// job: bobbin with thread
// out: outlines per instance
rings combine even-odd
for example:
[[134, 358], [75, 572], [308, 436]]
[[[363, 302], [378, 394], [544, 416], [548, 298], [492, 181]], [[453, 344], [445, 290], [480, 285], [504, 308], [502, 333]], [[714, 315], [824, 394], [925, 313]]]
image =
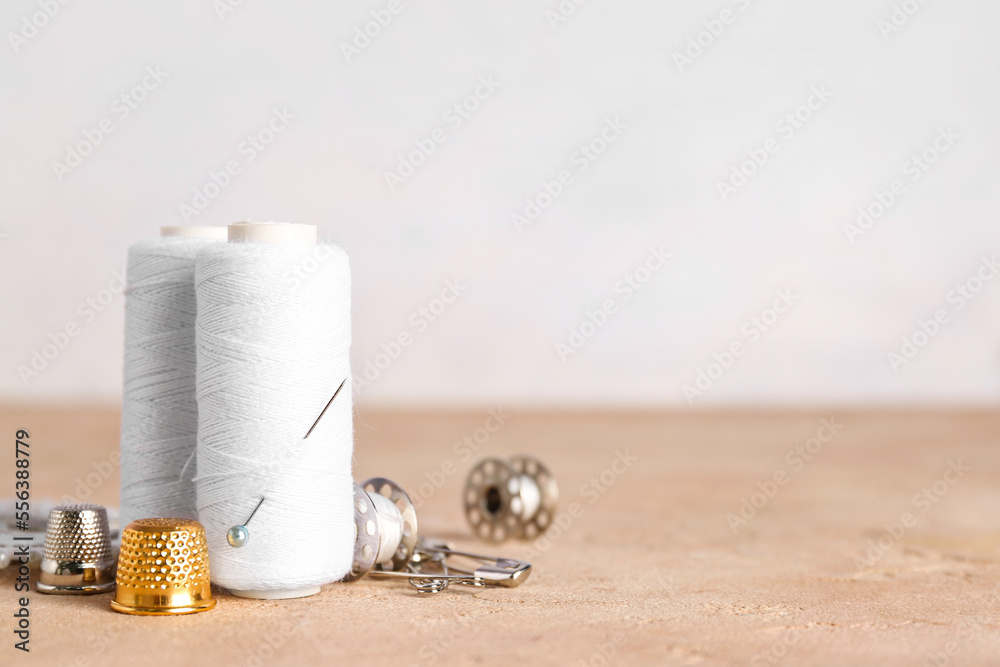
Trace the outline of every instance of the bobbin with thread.
[[476, 535], [487, 542], [502, 542], [509, 538], [532, 539], [544, 532], [551, 524], [558, 502], [558, 487], [554, 476], [542, 462], [532, 456], [520, 455], [506, 460], [494, 457], [482, 459], [473, 466], [467, 478], [463, 498], [465, 516]]
[[[517, 587], [531, 575], [531, 564], [520, 560], [480, 555], [456, 550], [446, 542], [420, 537], [417, 532], [416, 511], [408, 495], [397, 483], [385, 478], [372, 478], [354, 486], [356, 539], [353, 565], [344, 582], [354, 582], [366, 577], [407, 580], [420, 594], [430, 595], [442, 592], [450, 585]], [[459, 566], [457, 559], [475, 563], [475, 567], [470, 569]]]
[[372, 478], [354, 486], [356, 541], [351, 570], [344, 580], [350, 582], [363, 578], [376, 568], [392, 571], [403, 571], [413, 557], [418, 535], [416, 510], [409, 496], [397, 483], [385, 478]]
[[195, 261], [199, 252], [209, 245], [225, 242], [228, 233], [225, 226], [169, 226], [160, 228], [160, 237], [135, 243], [129, 248], [125, 305], [125, 330], [121, 443], [121, 513], [125, 523], [149, 516], [176, 516], [195, 519], [194, 485], [197, 426], [195, 331], [196, 301], [194, 282]]
[[349, 569], [354, 542], [351, 469], [353, 429], [349, 382], [335, 403], [329, 395], [350, 376], [350, 275], [346, 254], [337, 247], [316, 245], [316, 226], [249, 220], [228, 226], [228, 242], [199, 256], [196, 274], [199, 308], [197, 332], [199, 427], [197, 493], [199, 519], [205, 526], [213, 567], [213, 581], [238, 596], [260, 599], [284, 599], [318, 594], [321, 584], [339, 580]]

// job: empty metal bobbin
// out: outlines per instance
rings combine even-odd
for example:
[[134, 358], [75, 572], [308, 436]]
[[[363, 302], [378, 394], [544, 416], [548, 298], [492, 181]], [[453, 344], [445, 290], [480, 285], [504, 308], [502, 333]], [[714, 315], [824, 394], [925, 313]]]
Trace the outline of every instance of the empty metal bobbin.
[[49, 594], [68, 594], [73, 595], [102, 593], [112, 590], [115, 585], [115, 562], [110, 539], [110, 532], [107, 513], [103, 506], [91, 504], [58, 505], [49, 511], [40, 575], [35, 587], [41, 592]]
[[544, 464], [532, 456], [513, 456], [508, 460], [493, 457], [483, 459], [474, 466], [467, 477], [463, 500], [466, 518], [477, 536], [490, 542], [501, 542], [509, 538], [532, 539], [544, 532], [551, 524], [558, 502], [558, 488], [555, 478]]

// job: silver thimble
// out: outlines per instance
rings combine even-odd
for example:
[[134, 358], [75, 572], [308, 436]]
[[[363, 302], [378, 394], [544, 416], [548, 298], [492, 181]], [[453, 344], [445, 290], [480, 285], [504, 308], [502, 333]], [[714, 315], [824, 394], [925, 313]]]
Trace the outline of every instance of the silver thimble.
[[54, 507], [49, 513], [43, 557], [37, 588], [41, 593], [62, 594], [90, 594], [111, 591], [115, 585], [116, 563], [112, 551], [107, 513], [103, 506], [92, 504], [74, 504]]

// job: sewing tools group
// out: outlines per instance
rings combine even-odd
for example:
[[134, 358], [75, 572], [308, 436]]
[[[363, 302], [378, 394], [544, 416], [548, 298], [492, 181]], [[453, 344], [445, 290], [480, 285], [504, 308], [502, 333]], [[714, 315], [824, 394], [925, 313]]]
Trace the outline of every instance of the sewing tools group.
[[[419, 533], [417, 511], [405, 489], [386, 477], [353, 482], [353, 405], [349, 354], [351, 343], [351, 278], [347, 253], [332, 244], [318, 243], [315, 226], [252, 220], [223, 227], [170, 227], [130, 248], [127, 274], [121, 456], [121, 511], [94, 504], [35, 504], [29, 525], [0, 515], [0, 567], [8, 566], [27, 541], [39, 569], [35, 586], [42, 593], [71, 595], [113, 593], [110, 609], [127, 614], [170, 615], [204, 612], [216, 606], [212, 584], [243, 598], [286, 599], [315, 595], [325, 584], [373, 579], [401, 580], [421, 595], [434, 595], [454, 586], [517, 587], [531, 575], [530, 562], [467, 552]], [[473, 536], [492, 543], [538, 537], [552, 524], [559, 492], [553, 472], [533, 456], [481, 459], [469, 471], [460, 501]], [[38, 510], [48, 512], [44, 528]]]

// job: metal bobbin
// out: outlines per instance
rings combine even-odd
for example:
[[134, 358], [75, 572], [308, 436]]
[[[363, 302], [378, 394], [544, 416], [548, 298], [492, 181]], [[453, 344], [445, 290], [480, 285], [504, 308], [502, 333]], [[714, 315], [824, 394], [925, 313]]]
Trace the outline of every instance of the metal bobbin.
[[[530, 576], [531, 564], [519, 560], [486, 556], [458, 551], [445, 542], [418, 537], [416, 511], [406, 492], [393, 481], [383, 478], [373, 478], [354, 486], [354, 501], [356, 541], [352, 568], [343, 581], [354, 582], [366, 577], [407, 580], [421, 595], [440, 593], [451, 585], [517, 587]], [[449, 561], [457, 560], [475, 563], [471, 569]]]
[[492, 457], [483, 459], [474, 466], [467, 477], [463, 500], [467, 519], [476, 535], [486, 541], [502, 542], [509, 538], [532, 539], [544, 532], [551, 524], [558, 501], [558, 488], [555, 478], [544, 464], [534, 457], [523, 455], [512, 457], [508, 460]]
[[350, 582], [363, 578], [376, 569], [391, 571], [404, 571], [414, 555], [418, 537], [416, 510], [407, 493], [398, 485], [389, 479], [376, 477], [354, 485], [354, 493], [356, 536], [355, 552], [351, 570], [344, 580]]

